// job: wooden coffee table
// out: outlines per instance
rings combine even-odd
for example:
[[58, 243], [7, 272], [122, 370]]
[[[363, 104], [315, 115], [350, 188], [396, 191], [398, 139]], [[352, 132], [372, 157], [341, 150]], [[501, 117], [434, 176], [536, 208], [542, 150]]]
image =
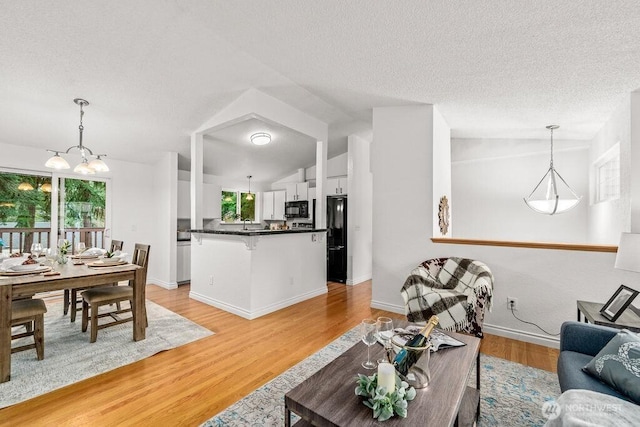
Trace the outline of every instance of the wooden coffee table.
[[[432, 354], [430, 359], [431, 381], [427, 388], [417, 389], [416, 398], [408, 403], [408, 418], [393, 417], [384, 422], [385, 426], [401, 425], [406, 426], [432, 426], [473, 425], [479, 414], [479, 355], [480, 339], [467, 335], [445, 332], [467, 344], [461, 347], [444, 349]], [[285, 427], [291, 426], [291, 411], [303, 418], [295, 426], [358, 426], [381, 425], [372, 415], [372, 410], [363, 404], [363, 398], [355, 395], [357, 373], [368, 375], [378, 371], [363, 369], [361, 363], [367, 359], [367, 349], [365, 343], [359, 342], [326, 366], [285, 395]], [[371, 359], [376, 360], [384, 356], [382, 346], [377, 344], [371, 348]], [[476, 388], [468, 387], [467, 383], [475, 360], [476, 364]]]

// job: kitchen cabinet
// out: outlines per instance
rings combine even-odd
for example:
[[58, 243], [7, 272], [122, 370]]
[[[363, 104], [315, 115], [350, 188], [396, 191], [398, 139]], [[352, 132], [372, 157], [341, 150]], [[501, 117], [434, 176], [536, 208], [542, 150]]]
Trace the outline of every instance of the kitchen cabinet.
[[303, 182], [301, 183], [291, 183], [286, 185], [286, 201], [299, 201], [308, 200], [308, 190], [309, 186], [308, 182]]
[[191, 273], [191, 241], [186, 241], [184, 242], [177, 242], [177, 249], [176, 253], [177, 257], [177, 279], [176, 279], [178, 283], [190, 281]]
[[274, 191], [270, 192], [263, 192], [263, 201], [262, 220], [280, 220], [284, 219], [284, 211], [285, 195], [285, 191]]
[[339, 195], [347, 195], [347, 177], [335, 177], [333, 178], [327, 178], [327, 192], [326, 192], [328, 196]]
[[190, 198], [190, 182], [178, 180], [177, 183], [177, 218], [184, 219], [190, 218], [190, 211], [191, 207]]

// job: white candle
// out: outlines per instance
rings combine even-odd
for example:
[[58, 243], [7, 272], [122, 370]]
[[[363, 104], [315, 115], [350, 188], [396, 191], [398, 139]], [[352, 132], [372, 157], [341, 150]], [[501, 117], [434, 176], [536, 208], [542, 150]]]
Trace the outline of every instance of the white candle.
[[395, 391], [395, 386], [396, 382], [395, 379], [395, 369], [392, 364], [384, 362], [378, 364], [378, 376], [377, 383], [378, 387], [382, 387], [386, 389], [386, 393], [390, 393]]

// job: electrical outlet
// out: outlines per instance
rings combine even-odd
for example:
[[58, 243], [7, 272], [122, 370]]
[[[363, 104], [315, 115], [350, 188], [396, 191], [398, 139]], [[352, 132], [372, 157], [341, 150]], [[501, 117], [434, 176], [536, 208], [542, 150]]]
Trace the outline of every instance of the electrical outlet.
[[507, 306], [509, 310], [512, 310], [517, 311], [518, 307], [518, 300], [517, 298], [509, 297], [507, 299]]

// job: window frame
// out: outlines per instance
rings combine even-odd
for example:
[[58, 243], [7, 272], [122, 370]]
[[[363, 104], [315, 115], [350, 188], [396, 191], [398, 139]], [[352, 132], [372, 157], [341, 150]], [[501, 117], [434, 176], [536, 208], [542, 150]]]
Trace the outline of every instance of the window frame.
[[[604, 203], [620, 199], [621, 185], [620, 160], [620, 143], [619, 141], [604, 153], [593, 163], [594, 185], [593, 204]], [[614, 190], [602, 191], [603, 185]]]

